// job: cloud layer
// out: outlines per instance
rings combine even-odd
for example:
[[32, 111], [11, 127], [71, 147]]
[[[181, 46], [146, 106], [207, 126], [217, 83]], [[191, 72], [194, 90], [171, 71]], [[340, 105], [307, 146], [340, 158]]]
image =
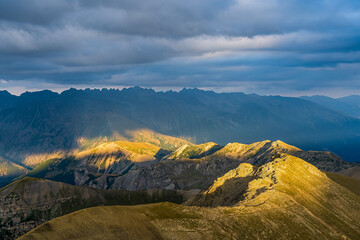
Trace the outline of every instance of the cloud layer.
[[226, 0], [222, 1], [204, 0], [179, 1], [175, 0], [152, 0], [148, 1], [118, 0], [99, 1], [95, 0], [2, 0], [0, 6], [0, 88], [10, 89], [53, 88], [65, 88], [70, 86], [117, 87], [139, 85], [147, 87], [166, 88], [198, 87], [223, 91], [234, 91], [257, 92], [263, 94], [305, 94], [320, 93], [337, 95], [360, 92], [360, 2], [356, 0], [287, 0]]

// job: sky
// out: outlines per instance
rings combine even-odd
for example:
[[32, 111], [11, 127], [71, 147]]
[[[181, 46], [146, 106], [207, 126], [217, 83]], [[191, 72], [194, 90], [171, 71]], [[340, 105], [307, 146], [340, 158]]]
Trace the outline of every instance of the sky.
[[139, 86], [161, 90], [189, 88], [197, 88], [222, 92], [239, 92], [273, 95], [295, 96], [320, 94], [337, 97], [353, 94], [360, 94], [360, 0], [166, 0], [98, 0], [0, 0], [0, 89], [5, 89], [15, 94], [43, 89], [59, 91], [72, 87], [81, 88], [120, 88], [132, 86]]

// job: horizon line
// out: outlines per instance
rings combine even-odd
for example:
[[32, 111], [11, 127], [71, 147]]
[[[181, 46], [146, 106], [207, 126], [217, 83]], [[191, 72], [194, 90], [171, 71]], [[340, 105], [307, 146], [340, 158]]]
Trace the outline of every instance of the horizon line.
[[29, 90], [24, 91], [20, 93], [14, 93], [8, 89], [0, 89], [0, 92], [7, 92], [13, 96], [17, 96], [18, 97], [24, 94], [29, 93], [37, 93], [47, 91], [61, 95], [61, 94], [70, 90], [83, 91], [102, 91], [106, 90], [110, 91], [112, 90], [122, 92], [120, 91], [137, 88], [145, 90], [151, 90], [157, 93], [168, 93], [174, 92], [178, 93], [187, 90], [196, 90], [204, 92], [212, 92], [218, 94], [228, 94], [235, 93], [248, 95], [269, 96], [289, 97], [291, 98], [312, 97], [317, 96], [326, 97], [334, 99], [353, 96], [360, 96], [360, 94], [356, 94], [344, 95], [340, 97], [330, 97], [332, 96], [318, 94], [306, 95], [289, 96], [278, 94], [260, 94], [253, 92], [247, 93], [240, 91], [222, 91], [218, 92], [216, 91], [203, 88], [193, 87], [186, 87], [174, 89], [160, 90], [162, 88], [151, 87], [147, 87], [135, 85], [134, 86], [116, 87], [83, 87], [85, 88], [79, 87], [71, 87], [67, 88], [59, 89], [58, 90], [49, 88]]

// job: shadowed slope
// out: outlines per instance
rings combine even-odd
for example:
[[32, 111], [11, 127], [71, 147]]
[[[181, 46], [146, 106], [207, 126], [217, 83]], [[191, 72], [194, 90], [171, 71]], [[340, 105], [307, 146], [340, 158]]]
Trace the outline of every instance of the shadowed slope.
[[103, 190], [80, 186], [75, 186], [43, 179], [29, 178], [25, 178], [0, 189], [0, 227], [0, 239], [13, 239], [35, 227], [53, 218], [81, 209], [94, 206], [122, 204], [129, 205], [168, 201], [180, 203], [184, 197], [175, 191], [165, 190], [131, 191], [111, 190]]
[[341, 170], [339, 173], [340, 174], [354, 178], [360, 179], [360, 166], [357, 166], [353, 167]]

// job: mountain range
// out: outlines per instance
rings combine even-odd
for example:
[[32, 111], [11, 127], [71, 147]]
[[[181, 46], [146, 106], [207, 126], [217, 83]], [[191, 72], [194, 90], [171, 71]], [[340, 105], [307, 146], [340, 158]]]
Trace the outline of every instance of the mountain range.
[[[70, 152], [81, 149], [96, 142], [140, 139], [145, 131], [174, 136], [198, 144], [212, 140], [223, 146], [229, 142], [249, 143], [268, 139], [275, 140], [279, 139], [305, 150], [331, 151], [348, 161], [360, 161], [360, 154], [357, 149], [360, 144], [360, 119], [339, 112], [329, 104], [325, 106], [303, 99], [274, 96], [247, 95], [242, 93], [218, 93], [193, 89], [184, 89], [179, 92], [155, 92], [154, 90], [136, 87], [120, 90], [111, 89], [93, 90], [82, 90], [70, 89], [59, 94], [51, 91], [27, 92], [19, 96], [12, 95], [5, 91], [0, 91], [0, 166], [11, 165], [13, 170], [7, 176], [13, 177], [33, 168], [47, 159], [66, 155]], [[341, 100], [355, 106], [356, 95]]]

